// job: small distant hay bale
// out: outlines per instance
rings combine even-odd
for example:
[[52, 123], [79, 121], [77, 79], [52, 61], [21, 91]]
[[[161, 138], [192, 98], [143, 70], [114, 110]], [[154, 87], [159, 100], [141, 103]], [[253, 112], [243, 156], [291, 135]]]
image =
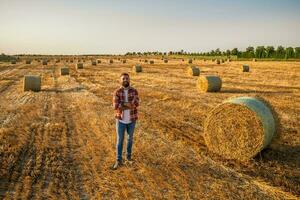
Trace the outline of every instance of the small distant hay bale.
[[125, 59], [121, 62], [124, 64], [127, 62]]
[[216, 64], [220, 64], [220, 60], [218, 58], [216, 61]]
[[168, 60], [166, 59], [164, 59], [164, 63], [168, 63]]
[[227, 159], [233, 159], [242, 161], [246, 161], [252, 158], [269, 145], [276, 134], [277, 124], [276, 115], [268, 103], [262, 99], [253, 97], [237, 97], [225, 101], [213, 109], [209, 114], [204, 124], [204, 139], [207, 146], [210, 151], [220, 155]]
[[220, 77], [219, 76], [215, 76], [211, 75], [209, 76], [201, 76], [198, 78], [197, 85], [198, 89], [202, 92], [219, 92], [221, 89], [222, 85], [222, 81]]
[[56, 63], [60, 63], [60, 60], [58, 59], [57, 58]]
[[188, 63], [191, 64], [193, 63], [193, 60], [191, 59], [189, 59]]
[[199, 76], [200, 74], [200, 69], [198, 67], [194, 66], [191, 66], [187, 68], [187, 71], [188, 75], [193, 76]]
[[92, 61], [92, 65], [95, 66], [97, 65], [97, 62], [96, 61]]
[[249, 72], [250, 68], [248, 65], [243, 65], [243, 72]]
[[142, 66], [140, 65], [136, 65], [134, 66], [133, 67], [133, 72], [138, 73], [142, 72]]
[[151, 59], [150, 64], [154, 64], [154, 61], [152, 60]]
[[16, 64], [16, 60], [12, 60], [14, 61], [11, 61], [11, 64]]
[[48, 63], [45, 59], [42, 63], [43, 65], [47, 65]]
[[83, 63], [77, 63], [76, 68], [79, 69], [83, 69]]
[[224, 63], [226, 61], [223, 59], [221, 59], [221, 63]]
[[100, 64], [101, 62], [101, 60], [97, 60], [97, 63]]
[[231, 59], [229, 58], [228, 57], [227, 62], [231, 62]]
[[31, 60], [26, 60], [26, 64], [31, 64]]
[[69, 75], [69, 68], [67, 67], [61, 67], [61, 73], [62, 77], [64, 75]]
[[41, 90], [41, 77], [37, 75], [25, 75], [24, 78], [24, 91], [33, 91], [37, 92]]
[[148, 61], [146, 58], [144, 62], [147, 63]]
[[110, 59], [109, 62], [111, 64], [113, 64], [113, 59]]
[[253, 61], [254, 62], [256, 62], [258, 60], [254, 58]]
[[73, 63], [73, 60], [70, 60], [70, 63]]

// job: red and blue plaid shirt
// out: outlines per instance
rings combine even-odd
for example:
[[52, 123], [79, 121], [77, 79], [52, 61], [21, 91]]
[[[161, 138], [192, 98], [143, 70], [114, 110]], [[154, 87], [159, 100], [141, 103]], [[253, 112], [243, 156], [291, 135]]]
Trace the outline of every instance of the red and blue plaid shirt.
[[[124, 87], [121, 87], [115, 91], [113, 97], [113, 105], [115, 112], [115, 118], [118, 119], [122, 120], [123, 112], [121, 109], [121, 105], [125, 102], [125, 96]], [[138, 115], [137, 108], [139, 105], [139, 99], [137, 90], [130, 86], [129, 85], [128, 92], [128, 101], [133, 107], [134, 108], [130, 109], [130, 120], [133, 121], [137, 120], [138, 119]]]

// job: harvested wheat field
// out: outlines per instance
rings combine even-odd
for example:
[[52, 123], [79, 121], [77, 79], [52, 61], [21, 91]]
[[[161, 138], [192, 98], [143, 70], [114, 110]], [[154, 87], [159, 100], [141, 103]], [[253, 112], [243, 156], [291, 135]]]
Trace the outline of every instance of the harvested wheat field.
[[[15, 64], [7, 63], [0, 63], [0, 199], [265, 199], [300, 199], [300, 62], [288, 62], [234, 61], [218, 64], [208, 61], [193, 60], [193, 64], [200, 66], [202, 76], [215, 75], [222, 79], [222, 87], [220, 91], [211, 93], [200, 92], [197, 86], [197, 76], [190, 76], [185, 72], [189, 62], [183, 62], [179, 59], [168, 59], [168, 64], [160, 59], [151, 59], [155, 64], [143, 63], [143, 73], [133, 73], [132, 66], [147, 58], [132, 59], [124, 58], [127, 62], [103, 62], [93, 66], [87, 63], [82, 70], [76, 70], [76, 63], [57, 63], [50, 61], [46, 65], [33, 61], [29, 64], [19, 62]], [[261, 97], [268, 101], [278, 116], [280, 122], [276, 136], [269, 146], [252, 159], [244, 161], [228, 160], [209, 151], [204, 140], [204, 123], [211, 110], [227, 99], [240, 96]], [[135, 161], [132, 165], [125, 165], [115, 171], [110, 169], [115, 159], [115, 149], [116, 141], [114, 111], [112, 105], [112, 93], [119, 85], [119, 77], [122, 72], [128, 72], [131, 77], [131, 84], [138, 90], [140, 98], [139, 117], [134, 135], [133, 157]], [[24, 92], [23, 83], [24, 75], [41, 74], [41, 91], [37, 92], [28, 91]], [[69, 76], [61, 76], [60, 68], [65, 66], [69, 68]], [[251, 67], [250, 72], [244, 74], [240, 67], [248, 63]]]

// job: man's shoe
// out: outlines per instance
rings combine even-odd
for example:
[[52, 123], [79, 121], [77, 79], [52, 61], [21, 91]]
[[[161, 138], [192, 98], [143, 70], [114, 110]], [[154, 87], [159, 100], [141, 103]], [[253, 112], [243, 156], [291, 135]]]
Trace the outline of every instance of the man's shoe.
[[112, 167], [113, 170], [115, 170], [122, 165], [122, 161], [117, 160]]
[[134, 162], [132, 158], [127, 158], [126, 161], [126, 163], [130, 164], [130, 165], [134, 163], [132, 162]]

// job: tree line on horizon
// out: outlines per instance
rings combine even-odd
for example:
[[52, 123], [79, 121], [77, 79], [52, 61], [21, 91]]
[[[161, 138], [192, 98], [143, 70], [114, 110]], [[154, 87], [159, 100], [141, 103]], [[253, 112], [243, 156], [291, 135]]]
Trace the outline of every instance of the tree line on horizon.
[[258, 46], [255, 48], [252, 46], [250, 46], [245, 49], [245, 51], [241, 51], [237, 48], [233, 48], [232, 50], [221, 51], [219, 47], [215, 50], [211, 50], [210, 52], [200, 52], [196, 53], [190, 52], [186, 52], [183, 50], [179, 51], [159, 52], [158, 51], [154, 52], [128, 52], [124, 55], [166, 55], [179, 55], [200, 56], [227, 56], [225, 57], [235, 56], [238, 58], [257, 58], [261, 59], [266, 58], [277, 59], [281, 59], [300, 58], [300, 47], [288, 47], [284, 48], [283, 46], [278, 46], [275, 50], [275, 46]]

